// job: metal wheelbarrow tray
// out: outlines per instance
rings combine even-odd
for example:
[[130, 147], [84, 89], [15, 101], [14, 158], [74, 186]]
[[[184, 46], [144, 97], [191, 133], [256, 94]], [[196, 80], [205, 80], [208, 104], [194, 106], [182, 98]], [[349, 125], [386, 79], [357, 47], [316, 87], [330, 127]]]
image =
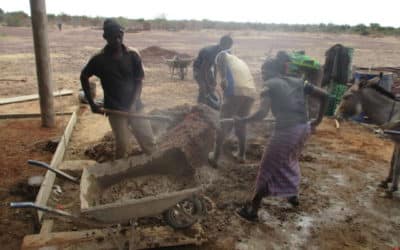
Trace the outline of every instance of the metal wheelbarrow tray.
[[[195, 223], [204, 212], [204, 206], [201, 200], [195, 195], [200, 191], [200, 187], [192, 187], [165, 193], [160, 193], [154, 196], [149, 196], [137, 199], [127, 199], [110, 203], [100, 204], [99, 200], [103, 192], [108, 188], [124, 180], [134, 179], [138, 177], [155, 176], [174, 176], [179, 179], [190, 178], [192, 169], [188, 168], [189, 164], [184, 153], [176, 147], [162, 152], [156, 153], [151, 156], [138, 156], [95, 165], [84, 169], [80, 181], [80, 215], [71, 215], [64, 211], [45, 207], [38, 207], [33, 204], [25, 203], [12, 203], [11, 207], [32, 207], [47, 212], [54, 213], [61, 216], [74, 217], [78, 221], [83, 222], [87, 220], [96, 224], [103, 224], [107, 225], [118, 224], [144, 217], [154, 216], [162, 214], [167, 223], [174, 228], [186, 228]], [[77, 183], [77, 179], [62, 172], [51, 168], [46, 164], [41, 162], [29, 161], [31, 165], [47, 168], [64, 178]]]
[[[170, 70], [171, 77], [172, 79], [175, 74], [178, 74], [182, 81], [187, 73], [187, 69], [193, 60], [193, 58], [185, 58], [177, 56], [175, 56], [171, 59], [167, 59], [163, 57], [164, 62], [166, 63]], [[177, 73], [175, 73], [175, 69], [179, 69], [179, 72]]]

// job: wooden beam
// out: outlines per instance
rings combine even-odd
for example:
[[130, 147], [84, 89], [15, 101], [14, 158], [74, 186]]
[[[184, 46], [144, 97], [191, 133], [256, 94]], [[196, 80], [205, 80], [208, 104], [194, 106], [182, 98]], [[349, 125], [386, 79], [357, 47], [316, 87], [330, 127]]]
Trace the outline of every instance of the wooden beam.
[[42, 224], [40, 231], [40, 234], [46, 234], [51, 233], [54, 223], [54, 220], [48, 219], [46, 219]]
[[[77, 120], [77, 110], [72, 115], [61, 139], [53, 156], [50, 166], [57, 169], [60, 163], [62, 162], [68, 143]], [[55, 175], [52, 171], [47, 171], [43, 181], [40, 188], [39, 192], [36, 198], [36, 204], [41, 205], [46, 205], [50, 195], [55, 179]], [[38, 211], [38, 218], [39, 222], [42, 220], [43, 212]]]
[[54, 127], [55, 125], [54, 105], [52, 93], [53, 93], [53, 89], [51, 79], [51, 68], [48, 43], [47, 18], [45, 0], [30, 0], [31, 16], [36, 64], [39, 94], [40, 98], [40, 105], [42, 117], [42, 126], [47, 127]]
[[[28, 118], [36, 118], [41, 116], [41, 114], [39, 113], [10, 113], [8, 114], [0, 114], [0, 119], [11, 119]], [[56, 112], [55, 115], [58, 116], [71, 115], [74, 113], [72, 112]]]
[[[132, 228], [123, 228], [121, 229], [99, 229], [79, 231], [64, 232], [30, 235], [24, 237], [21, 249], [24, 250], [28, 250], [39, 249], [45, 247], [54, 247], [57, 249], [61, 249], [79, 247], [79, 249], [118, 249], [118, 245], [124, 248], [129, 245], [129, 241], [132, 234]], [[202, 245], [206, 240], [204, 232], [202, 228], [199, 224], [197, 224], [186, 230], [175, 230], [169, 227], [160, 227], [136, 228], [134, 233], [135, 237], [135, 249], [143, 249], [165, 247], [188, 245]]]
[[[15, 97], [5, 98], [0, 98], [0, 105], [15, 103], [22, 102], [30, 101], [39, 99], [39, 95], [37, 94], [33, 94], [31, 95], [19, 96]], [[70, 95], [74, 94], [72, 90], [61, 90], [59, 91], [55, 91], [53, 94], [54, 97], [61, 96]]]

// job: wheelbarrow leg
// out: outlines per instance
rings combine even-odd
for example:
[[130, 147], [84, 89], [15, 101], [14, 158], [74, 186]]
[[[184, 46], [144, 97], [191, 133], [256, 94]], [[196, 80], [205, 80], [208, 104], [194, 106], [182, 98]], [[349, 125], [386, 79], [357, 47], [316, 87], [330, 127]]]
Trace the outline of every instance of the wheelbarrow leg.
[[184, 80], [185, 74], [185, 67], [183, 66], [180, 67], [180, 73], [179, 71], [180, 75], [180, 79], [183, 80]]
[[171, 79], [173, 79], [175, 67], [173, 66], [171, 66]]
[[131, 237], [129, 241], [129, 250], [136, 250], [135, 243], [136, 245], [136, 239], [135, 241], [136, 234], [136, 230], [135, 232], [136, 226], [135, 228], [136, 224], [136, 220], [134, 219], [133, 218], [130, 222], [131, 226]]

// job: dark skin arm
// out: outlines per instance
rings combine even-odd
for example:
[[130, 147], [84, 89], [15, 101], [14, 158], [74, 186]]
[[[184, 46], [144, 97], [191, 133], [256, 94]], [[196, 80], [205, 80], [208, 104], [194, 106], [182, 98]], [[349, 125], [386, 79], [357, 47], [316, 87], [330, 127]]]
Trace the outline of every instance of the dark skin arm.
[[97, 113], [102, 114], [103, 112], [100, 107], [96, 104], [95, 103], [91, 95], [90, 90], [89, 80], [90, 76], [87, 75], [83, 72], [82, 71], [80, 78], [81, 83], [82, 87], [83, 90], [93, 113]]
[[244, 118], [235, 118], [235, 122], [252, 122], [259, 121], [266, 117], [268, 114], [270, 109], [271, 101], [270, 103], [270, 98], [266, 96], [265, 96], [263, 97], [262, 97], [260, 102], [259, 109], [254, 113]]
[[324, 90], [318, 87], [314, 86], [310, 94], [310, 96], [314, 97], [318, 99], [320, 103], [320, 107], [319, 112], [317, 118], [311, 121], [311, 125], [314, 130], [322, 121], [324, 115], [328, 106], [329, 96], [329, 94]]
[[140, 98], [142, 90], [143, 83], [141, 79], [137, 79], [139, 80], [136, 80], [136, 87], [135, 94], [134, 94], [131, 106], [132, 107], [136, 105], [136, 101]]
[[[204, 87], [208, 94], [209, 92], [210, 94], [211, 87], [214, 86], [215, 86], [215, 76], [211, 79], [210, 78], [209, 70], [214, 66], [211, 64], [206, 60], [205, 59], [201, 65], [201, 71], [202, 73], [205, 77], [206, 83]], [[215, 70], [214, 73], [215, 74]]]

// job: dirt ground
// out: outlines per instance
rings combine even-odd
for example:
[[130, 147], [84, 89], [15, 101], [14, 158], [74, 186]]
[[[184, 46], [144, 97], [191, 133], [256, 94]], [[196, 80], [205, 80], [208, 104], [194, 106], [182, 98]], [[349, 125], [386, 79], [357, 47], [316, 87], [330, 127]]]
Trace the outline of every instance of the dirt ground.
[[[400, 198], [387, 199], [382, 197], [382, 190], [377, 189], [377, 184], [386, 176], [392, 150], [392, 143], [373, 134], [370, 129], [351, 123], [344, 124], [337, 131], [332, 120], [325, 119], [315, 135], [309, 140], [303, 154], [301, 165], [302, 173], [300, 208], [293, 209], [282, 199], [265, 198], [260, 214], [261, 222], [256, 224], [246, 223], [236, 217], [234, 213], [241, 203], [250, 197], [262, 151], [267, 140], [270, 126], [253, 126], [249, 140], [249, 163], [238, 165], [228, 156], [235, 145], [234, 141], [227, 144], [225, 155], [218, 170], [205, 166], [200, 169], [211, 178], [206, 193], [216, 204], [217, 209], [202, 222], [210, 241], [202, 247], [183, 247], [178, 249], [387, 249], [400, 245]], [[265, 57], [279, 50], [302, 50], [323, 62], [325, 51], [334, 44], [339, 43], [355, 48], [353, 63], [358, 66], [398, 66], [400, 59], [400, 39], [392, 37], [375, 38], [350, 35], [293, 33], [272, 33], [252, 31], [233, 31], [232, 35], [235, 42], [233, 52], [248, 63], [259, 87], [260, 81], [260, 66]], [[80, 88], [79, 75], [81, 69], [90, 57], [104, 45], [100, 31], [86, 28], [66, 28], [61, 32], [51, 28], [49, 36], [51, 49], [52, 77], [55, 89], [68, 88], [76, 91]], [[14, 28], [0, 27], [0, 98], [37, 93], [37, 88], [31, 30], [27, 28]], [[17, 171], [25, 166], [26, 159], [33, 158], [50, 161], [51, 153], [35, 151], [34, 143], [59, 134], [59, 130], [42, 134], [38, 122], [29, 122], [29, 128], [13, 120], [0, 122], [3, 149], [0, 155], [3, 163], [0, 167], [2, 180], [1, 191], [2, 205], [14, 198], [8, 194], [11, 187], [37, 172]], [[159, 57], [153, 56], [146, 51], [143, 58], [146, 76], [142, 97], [147, 111], [170, 108], [179, 105], [195, 103], [197, 91], [190, 69], [186, 80], [171, 79], [168, 68]], [[202, 46], [215, 43], [225, 32], [206, 30], [177, 32], [157, 31], [125, 34], [125, 43], [140, 50], [154, 46], [194, 57]], [[84, 150], [99, 142], [110, 129], [106, 118], [91, 114], [87, 107], [83, 107], [66, 155], [66, 159], [89, 159]], [[0, 243], [7, 249], [17, 249], [24, 235], [34, 231], [28, 227], [30, 219], [1, 206]], [[0, 106], [0, 112], [39, 112], [37, 101], [28, 103]], [[60, 112], [72, 109], [77, 103], [76, 96], [55, 99], [56, 111]], [[11, 163], [16, 164], [10, 176]], [[14, 140], [9, 134], [19, 135]]]

